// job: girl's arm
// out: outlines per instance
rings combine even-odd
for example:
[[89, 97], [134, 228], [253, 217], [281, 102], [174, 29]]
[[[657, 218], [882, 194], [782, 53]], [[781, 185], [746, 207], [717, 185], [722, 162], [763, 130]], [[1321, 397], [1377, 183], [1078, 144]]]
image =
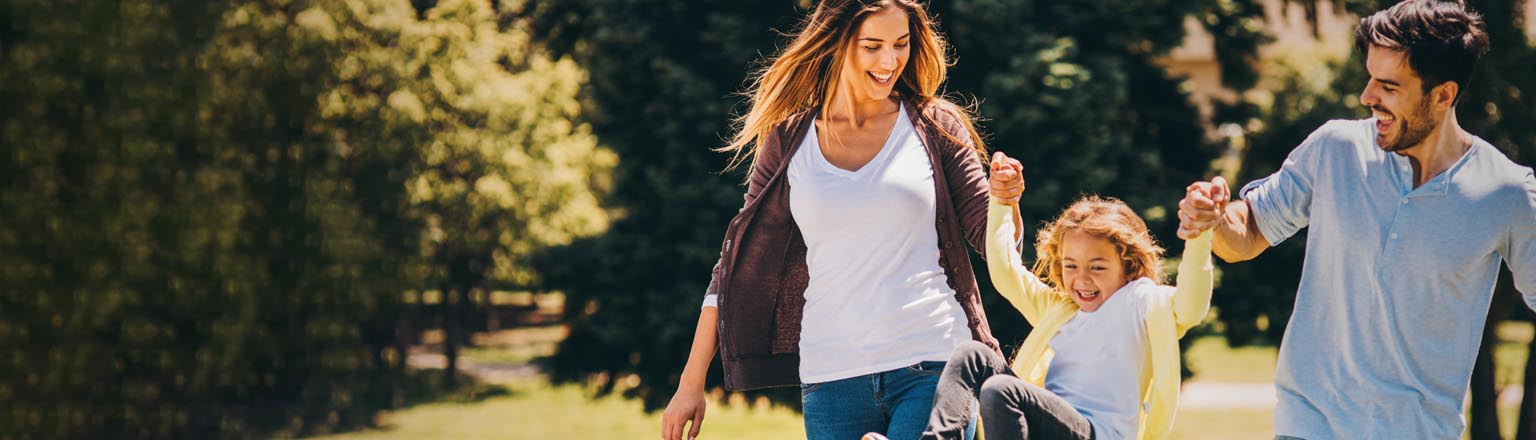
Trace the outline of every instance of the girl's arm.
[[1017, 204], [1003, 204], [995, 200], [989, 205], [986, 242], [987, 264], [995, 288], [1033, 324], [1043, 315], [1047, 305], [1056, 297], [1054, 292], [1023, 264], [1017, 245], [1021, 223]]
[[1213, 234], [1210, 229], [1202, 232], [1195, 238], [1186, 241], [1176, 280], [1176, 288], [1172, 302], [1177, 334], [1180, 338], [1189, 329], [1201, 323], [1209, 309], [1213, 289], [1214, 269], [1211, 256]]

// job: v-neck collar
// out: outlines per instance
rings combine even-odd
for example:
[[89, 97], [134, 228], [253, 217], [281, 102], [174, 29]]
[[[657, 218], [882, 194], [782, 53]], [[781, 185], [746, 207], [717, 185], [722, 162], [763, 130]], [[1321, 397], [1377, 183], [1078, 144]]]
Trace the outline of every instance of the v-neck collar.
[[877, 165], [896, 147], [891, 144], [899, 141], [897, 133], [902, 127], [903, 123], [912, 124], [907, 120], [908, 116], [905, 103], [898, 103], [898, 115], [876, 155], [857, 169], [853, 170], [844, 169], [830, 162], [823, 153], [815, 122], [816, 118], [812, 119], [807, 135], [811, 139], [816, 139], [817, 147], [811, 153], [815, 162], [825, 170], [841, 176], [854, 177], [867, 174], [865, 171]]

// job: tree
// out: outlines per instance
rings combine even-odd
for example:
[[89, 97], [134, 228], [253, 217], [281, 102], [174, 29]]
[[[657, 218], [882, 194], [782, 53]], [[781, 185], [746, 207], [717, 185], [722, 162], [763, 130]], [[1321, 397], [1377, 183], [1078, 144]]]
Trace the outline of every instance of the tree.
[[607, 227], [608, 214], [598, 206], [597, 195], [609, 185], [607, 175], [617, 159], [610, 151], [598, 148], [587, 126], [576, 122], [580, 110], [575, 100], [581, 72], [571, 60], [552, 61], [536, 50], [518, 21], [500, 20], [490, 4], [467, 1], [443, 2], [423, 11], [431, 26], [403, 31], [402, 53], [389, 58], [410, 60], [400, 70], [415, 75], [413, 87], [390, 94], [390, 105], [408, 108], [419, 123], [432, 128], [435, 137], [424, 145], [425, 169], [410, 182], [413, 201], [427, 223], [425, 248], [433, 268], [432, 285], [441, 286], [449, 380], [456, 372], [456, 345], [467, 338], [464, 326], [471, 318], [465, 311], [473, 291], [493, 285], [531, 286], [537, 276], [528, 265], [532, 251], [569, 242], [575, 237], [594, 234]]
[[[439, 237], [463, 232], [491, 245], [486, 278], [529, 283], [528, 253], [602, 228], [606, 217], [594, 203], [612, 159], [575, 120], [578, 70], [536, 52], [522, 29], [506, 27], [489, 6], [473, 1], [445, 1], [425, 15], [403, 2], [378, 1], [123, 2], [7, 2], [0, 5], [0, 244], [0, 396], [0, 437], [99, 438], [227, 438], [320, 432], [371, 422], [375, 410], [396, 404], [403, 376], [388, 363], [407, 354], [396, 344], [402, 294], [440, 278], [430, 256]], [[442, 178], [440, 170], [475, 172], [474, 178]]]
[[5, 5], [3, 137], [0, 238], [4, 306], [4, 391], [11, 410], [0, 416], [2, 430], [54, 437], [208, 437], [248, 435], [286, 427], [297, 430], [368, 419], [370, 405], [384, 388], [369, 371], [385, 345], [364, 337], [390, 325], [376, 313], [391, 307], [399, 285], [409, 285], [414, 249], [401, 231], [411, 230], [401, 189], [415, 162], [399, 142], [359, 142], [348, 149], [334, 137], [355, 134], [324, 119], [316, 97], [336, 78], [329, 74], [335, 50], [293, 5], [122, 2], [77, 4], [41, 2]]

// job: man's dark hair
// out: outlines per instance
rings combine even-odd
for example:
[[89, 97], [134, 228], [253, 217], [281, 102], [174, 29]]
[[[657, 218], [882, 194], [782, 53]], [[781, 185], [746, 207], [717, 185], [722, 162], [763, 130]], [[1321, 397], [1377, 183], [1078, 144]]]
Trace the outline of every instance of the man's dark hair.
[[1459, 87], [1457, 100], [1466, 89], [1476, 63], [1489, 50], [1489, 39], [1481, 15], [1469, 10], [1459, 1], [1429, 0], [1407, 0], [1363, 18], [1356, 31], [1356, 43], [1362, 54], [1367, 54], [1371, 45], [1405, 52], [1410, 66], [1422, 79], [1424, 92], [1447, 81], [1455, 81]]

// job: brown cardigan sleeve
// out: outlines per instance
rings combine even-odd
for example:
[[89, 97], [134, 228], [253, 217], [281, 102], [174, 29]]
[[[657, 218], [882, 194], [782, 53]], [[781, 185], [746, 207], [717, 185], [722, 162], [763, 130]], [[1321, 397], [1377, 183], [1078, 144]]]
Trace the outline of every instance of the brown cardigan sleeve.
[[985, 259], [985, 237], [988, 211], [988, 178], [984, 167], [963, 124], [956, 115], [935, 106], [928, 112], [937, 127], [950, 136], [940, 136], [936, 143], [941, 145], [940, 153], [951, 199], [956, 209], [956, 214], [966, 241]]
[[[781, 154], [785, 149], [782, 144], [784, 137], [783, 131], [797, 118], [791, 117], [789, 121], [778, 124], [762, 138], [758, 140], [758, 147], [750, 167], [747, 189], [743, 196], [744, 201], [736, 216], [732, 220], [732, 226], [739, 220], [740, 213], [758, 197], [767, 185], [783, 159]], [[722, 242], [720, 256], [713, 268], [711, 278], [704, 295], [719, 294], [718, 288], [721, 281], [723, 263], [729, 249], [729, 240], [734, 228], [728, 226], [725, 238]]]

